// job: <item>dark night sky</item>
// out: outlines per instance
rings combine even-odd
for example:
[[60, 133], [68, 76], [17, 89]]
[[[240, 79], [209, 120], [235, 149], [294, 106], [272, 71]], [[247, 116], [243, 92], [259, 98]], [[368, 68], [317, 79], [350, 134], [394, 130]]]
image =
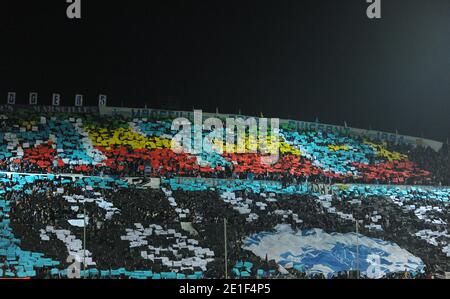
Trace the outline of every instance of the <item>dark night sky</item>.
[[7, 91], [16, 91], [24, 103], [29, 91], [39, 91], [41, 103], [50, 103], [51, 92], [60, 92], [67, 103], [76, 92], [84, 94], [87, 102], [95, 103], [97, 93], [107, 93], [110, 104], [141, 107], [146, 103], [150, 107], [164, 107], [164, 98], [175, 97], [183, 109], [191, 110], [193, 106], [211, 112], [218, 106], [221, 112], [236, 113], [240, 107], [243, 114], [258, 115], [261, 110], [265, 116], [319, 121], [341, 125], [346, 120], [350, 126], [391, 131], [398, 129], [400, 133], [445, 140], [450, 134], [450, 0], [382, 0], [382, 20], [368, 20], [365, 14], [366, 0], [222, 1], [162, 1], [82, 0], [83, 19], [79, 21], [66, 19], [66, 0], [25, 1], [2, 0], [0, 24], [1, 49], [0, 68], [0, 101], [5, 102]]

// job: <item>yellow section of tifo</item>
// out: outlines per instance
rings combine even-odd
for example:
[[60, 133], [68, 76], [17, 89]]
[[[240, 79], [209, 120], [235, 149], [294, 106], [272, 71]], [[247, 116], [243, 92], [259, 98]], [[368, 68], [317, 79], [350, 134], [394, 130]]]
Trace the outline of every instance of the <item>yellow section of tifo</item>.
[[37, 122], [35, 121], [23, 121], [20, 125], [21, 128], [25, 128], [27, 131], [31, 131], [33, 127], [37, 125]]
[[[100, 146], [109, 149], [113, 146], [128, 146], [134, 149], [141, 149], [145, 148], [149, 149], [162, 148], [171, 148], [171, 140], [154, 136], [155, 137], [146, 137], [134, 131], [130, 128], [120, 128], [114, 129], [100, 128], [92, 126], [86, 126], [85, 129], [94, 146]], [[301, 151], [282, 140], [274, 141], [271, 137], [267, 137], [266, 148], [267, 148], [266, 153], [276, 152], [279, 147], [280, 154], [291, 154], [299, 156], [301, 155]], [[259, 151], [260, 153], [265, 144], [252, 136], [246, 136], [244, 140], [245, 152], [251, 153], [253, 149]], [[237, 153], [239, 148], [242, 150], [242, 144], [228, 144], [223, 141], [223, 150], [227, 153]], [[220, 146], [220, 140], [214, 139], [213, 143], [217, 146]]]
[[98, 128], [91, 126], [87, 126], [85, 129], [89, 136], [94, 146], [100, 146], [109, 149], [113, 146], [128, 146], [134, 149], [142, 149], [171, 148], [171, 141], [167, 139], [156, 137], [147, 137], [140, 134], [136, 132], [129, 128], [122, 128], [112, 129], [102, 128]]
[[[275, 138], [273, 141], [271, 137], [267, 137], [265, 145], [264, 142], [260, 141], [256, 138], [252, 136], [246, 136], [241, 143], [239, 139], [233, 144], [223, 142], [223, 148], [224, 152], [229, 153], [234, 153], [241, 152], [250, 153], [253, 151], [262, 152], [263, 146], [267, 147], [265, 153], [276, 153], [278, 148], [281, 154], [290, 154], [300, 156], [302, 152], [281, 139], [276, 140]], [[216, 147], [220, 147], [220, 140], [215, 139], [214, 143]]]
[[404, 160], [408, 158], [407, 155], [402, 154], [398, 152], [392, 151], [387, 150], [383, 145], [379, 144], [372, 143], [368, 141], [363, 142], [371, 146], [376, 150], [379, 157], [382, 157], [388, 160], [389, 161], [393, 161]]
[[329, 150], [332, 151], [339, 151], [341, 150], [346, 151], [350, 149], [345, 145], [328, 145]]

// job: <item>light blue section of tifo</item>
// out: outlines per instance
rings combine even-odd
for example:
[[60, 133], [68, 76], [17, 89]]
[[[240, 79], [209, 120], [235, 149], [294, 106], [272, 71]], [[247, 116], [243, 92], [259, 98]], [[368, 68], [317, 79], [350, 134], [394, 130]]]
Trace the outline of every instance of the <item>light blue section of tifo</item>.
[[[283, 228], [273, 232], [265, 232], [252, 235], [245, 240], [243, 247], [264, 259], [267, 254], [269, 259], [274, 259], [280, 265], [284, 267], [288, 266], [298, 270], [322, 273], [329, 277], [341, 271], [347, 271], [358, 268], [357, 247], [359, 251], [359, 268], [363, 274], [370, 270], [371, 266], [375, 265], [377, 273], [385, 274], [407, 270], [414, 272], [423, 271], [424, 265], [422, 261], [394, 243], [359, 235], [359, 245], [357, 246], [356, 234], [352, 233], [345, 234], [335, 233], [328, 234], [319, 229], [305, 230], [296, 232]], [[379, 257], [379, 261], [374, 262], [373, 257]]]
[[270, 192], [278, 194], [305, 194], [309, 192], [306, 184], [293, 185], [284, 187], [278, 182], [253, 181], [249, 180], [216, 180], [215, 186], [213, 188], [202, 180], [198, 180], [194, 179], [177, 181], [177, 179], [169, 179], [167, 180], [163, 180], [163, 183], [169, 184], [172, 190], [196, 191], [200, 191], [212, 189], [216, 189], [220, 191], [225, 191], [232, 192], [237, 191], [250, 190], [254, 193], [259, 194], [265, 192]]
[[82, 142], [80, 142], [82, 137], [75, 129], [72, 123], [71, 123], [66, 120], [49, 120], [48, 125], [50, 132], [56, 135], [57, 140], [56, 145], [58, 150], [63, 150], [58, 152], [57, 157], [63, 159], [67, 159], [70, 161], [80, 161], [84, 164], [96, 164], [92, 157], [88, 156], [86, 151]]
[[[376, 160], [377, 155], [376, 151], [371, 146], [351, 137], [338, 135], [330, 132], [326, 133], [320, 131], [300, 132], [281, 130], [280, 135], [287, 143], [301, 150], [303, 155], [312, 159], [314, 165], [319, 165], [322, 169], [340, 174], [349, 174], [356, 175], [359, 173], [351, 163], [358, 163], [369, 164], [371, 158]], [[329, 149], [328, 145], [345, 145], [349, 150], [343, 150], [333, 151]]]

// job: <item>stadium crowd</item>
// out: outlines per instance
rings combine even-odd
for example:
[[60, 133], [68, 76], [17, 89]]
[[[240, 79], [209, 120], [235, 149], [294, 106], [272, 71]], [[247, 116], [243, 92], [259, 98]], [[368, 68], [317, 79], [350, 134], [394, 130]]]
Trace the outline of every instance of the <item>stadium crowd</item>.
[[[266, 232], [274, 232], [274, 228], [281, 224], [289, 225], [295, 232], [316, 229], [335, 234], [350, 234], [355, 232], [355, 221], [360, 219], [359, 234], [394, 243], [423, 261], [423, 268], [398, 269], [394, 272], [383, 272], [379, 278], [430, 278], [435, 272], [448, 271], [450, 237], [443, 230], [450, 221], [448, 191], [388, 189], [335, 189], [330, 195], [319, 194], [308, 187], [313, 184], [368, 184], [449, 186], [450, 182], [449, 148], [446, 144], [439, 152], [419, 146], [393, 144], [356, 137], [309, 131], [297, 132], [283, 131], [280, 160], [272, 166], [262, 165], [257, 154], [190, 155], [174, 153], [167, 144], [171, 133], [169, 122], [133, 120], [120, 118], [81, 116], [39, 116], [9, 115], [0, 119], [0, 170], [24, 175], [0, 174], [0, 276], [51, 278], [67, 278], [67, 255], [81, 256], [83, 274], [95, 278], [224, 278], [224, 217], [227, 221], [227, 244], [228, 276], [243, 278], [270, 278], [339, 279], [354, 277], [355, 263], [338, 264], [334, 273], [313, 271], [303, 265], [289, 264], [282, 266], [277, 258], [256, 254], [247, 247], [249, 237]], [[121, 177], [162, 178], [159, 189], [149, 189], [124, 183]], [[222, 179], [225, 183], [214, 187], [187, 183], [175, 184], [173, 178], [181, 177]], [[254, 184], [259, 181], [280, 182], [278, 188]], [[75, 177], [70, 174], [81, 174], [87, 177]]]
[[[42, 238], [42, 230], [49, 226], [70, 231], [80, 240], [84, 240], [97, 268], [111, 270], [123, 267], [129, 271], [149, 269], [156, 273], [172, 271], [171, 267], [161, 264], [161, 258], [151, 262], [141, 258], [139, 250], [130, 247], [121, 237], [125, 228], [129, 228], [138, 222], [145, 227], [154, 223], [188, 232], [203, 246], [210, 249], [215, 253], [214, 260], [208, 263], [207, 271], [203, 272], [201, 277], [212, 278], [224, 278], [224, 259], [223, 218], [227, 218], [229, 275], [241, 278], [258, 277], [320, 279], [326, 276], [322, 273], [311, 273], [291, 268], [281, 270], [275, 260], [268, 260], [267, 256], [259, 257], [242, 247], [247, 236], [263, 231], [271, 231], [277, 224], [286, 223], [297, 230], [320, 228], [332, 232], [348, 233], [354, 231], [354, 223], [326, 210], [314, 195], [272, 194], [276, 201], [268, 202], [264, 210], [258, 209], [256, 203], [264, 201], [262, 195], [248, 190], [237, 191], [235, 195], [253, 201], [249, 211], [242, 213], [234, 206], [221, 199], [221, 192], [211, 188], [201, 191], [174, 190], [171, 195], [176, 201], [175, 208], [162, 190], [146, 190], [133, 187], [119, 188], [110, 183], [111, 189], [101, 189], [101, 195], [109, 200], [117, 210], [107, 218], [107, 210], [100, 208], [98, 201], [82, 202], [79, 199], [72, 203], [66, 198], [82, 194], [85, 198], [92, 197], [97, 190], [87, 191], [82, 186], [70, 183], [64, 185], [63, 193], [58, 193], [62, 185], [63, 178], [56, 177], [52, 180], [37, 180], [31, 183], [25, 183], [20, 192], [10, 191], [5, 193], [4, 198], [11, 203], [11, 227], [16, 237], [20, 237], [22, 250], [29, 250], [35, 252], [45, 252], [46, 256], [63, 263], [67, 258], [68, 250], [67, 245], [51, 237], [50, 241]], [[383, 218], [382, 231], [374, 231], [363, 226], [360, 231], [363, 235], [376, 237], [395, 242], [422, 258], [427, 268], [436, 271], [444, 267], [448, 260], [438, 249], [429, 246], [421, 240], [414, 240], [405, 229], [413, 227], [419, 230], [426, 226], [382, 198], [369, 199], [358, 206], [348, 205], [349, 198], [340, 198], [336, 196], [332, 201], [332, 206], [341, 211], [361, 218], [379, 210]], [[86, 238], [83, 237], [83, 229], [69, 225], [68, 220], [75, 218], [80, 211], [75, 212], [70, 205], [76, 204], [86, 210], [89, 224], [86, 228]], [[406, 271], [407, 273], [388, 273], [385, 278], [421, 278], [429, 272], [421, 271]], [[164, 238], [150, 237], [149, 241], [170, 248], [172, 240]], [[37, 269], [37, 277], [55, 277], [47, 267]], [[348, 271], [341, 271], [327, 278], [340, 279], [352, 274]], [[240, 271], [234, 266], [240, 263], [251, 264], [251, 269]], [[1, 186], [6, 189], [13, 188], [17, 183], [4, 181]], [[183, 274], [189, 275], [202, 270], [194, 267], [189, 270], [184, 269]], [[191, 229], [182, 228], [181, 222], [193, 224]], [[258, 216], [252, 220], [245, 216], [253, 213]], [[103, 277], [99, 273], [94, 273], [91, 277]], [[180, 215], [179, 209], [187, 212], [185, 216]], [[114, 278], [127, 277], [122, 273]], [[371, 223], [366, 218], [364, 224]], [[170, 189], [170, 184], [163, 185]]]
[[[251, 178], [261, 180], [279, 180], [291, 183], [302, 181], [329, 183], [360, 183], [445, 186], [450, 184], [450, 168], [449, 149], [446, 143], [438, 153], [430, 148], [408, 144], [397, 144], [376, 140], [367, 141], [364, 137], [350, 136], [339, 133], [308, 131], [291, 131], [287, 128], [281, 130], [280, 139], [280, 158], [275, 164], [267, 165], [261, 164], [261, 156], [257, 154], [201, 154], [191, 155], [186, 153], [176, 154], [171, 150], [170, 140], [175, 133], [170, 129], [170, 120], [133, 120], [117, 116], [113, 117], [85, 115], [8, 115], [3, 115], [0, 125], [0, 170], [27, 173], [79, 173], [87, 175], [140, 176], [152, 176], [156, 177], [173, 174], [190, 177], [233, 178]], [[250, 148], [251, 140], [246, 136], [246, 148]]]

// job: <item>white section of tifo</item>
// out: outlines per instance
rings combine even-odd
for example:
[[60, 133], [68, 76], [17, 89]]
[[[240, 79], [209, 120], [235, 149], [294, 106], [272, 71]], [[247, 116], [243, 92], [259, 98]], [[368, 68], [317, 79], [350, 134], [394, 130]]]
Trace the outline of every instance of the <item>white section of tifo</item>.
[[12, 152], [17, 151], [16, 157], [22, 157], [23, 155], [23, 150], [21, 153], [20, 149], [18, 149], [19, 142], [17, 137], [16, 134], [7, 132], [7, 133], [4, 134], [4, 139], [6, 140], [7, 144], [7, 150]]
[[[135, 223], [135, 229], [126, 229], [127, 234], [121, 237], [122, 240], [126, 240], [130, 242], [130, 248], [141, 248], [141, 257], [153, 261], [160, 260], [163, 265], [169, 267], [174, 270], [194, 270], [194, 266], [206, 271], [207, 263], [214, 261], [214, 253], [212, 250], [198, 246], [199, 242], [195, 239], [191, 239], [179, 233], [174, 229], [163, 229], [163, 227], [152, 223], [149, 227], [145, 227], [140, 223]], [[156, 247], [152, 245], [150, 240], [146, 239], [158, 237], [165, 239], [165, 245]], [[182, 256], [180, 252], [188, 250], [190, 256]], [[169, 257], [176, 257], [176, 260]]]
[[329, 195], [318, 196], [317, 200], [329, 213], [336, 214], [342, 219], [354, 221], [355, 220], [353, 216], [353, 215], [344, 213], [339, 211], [336, 211], [336, 208], [332, 207], [332, 197], [333, 196]]
[[93, 194], [97, 197], [93, 198], [89, 198], [82, 195], [64, 195], [63, 197], [66, 201], [75, 205], [71, 207], [78, 210], [80, 205], [82, 205], [86, 203], [94, 203], [100, 208], [105, 210], [106, 212], [105, 218], [108, 220], [112, 219], [112, 216], [117, 213], [120, 213], [119, 209], [114, 207], [112, 203], [107, 201], [102, 197], [100, 193], [97, 192]]
[[41, 240], [46, 241], [50, 241], [50, 235], [56, 235], [56, 238], [62, 241], [66, 245], [69, 255], [76, 257], [80, 262], [84, 262], [88, 266], [95, 266], [96, 264], [92, 259], [92, 254], [90, 251], [86, 250], [84, 255], [83, 243], [82, 245], [82, 240], [77, 239], [70, 231], [66, 230], [56, 229], [52, 226], [47, 226], [45, 230], [43, 229], [40, 230], [40, 236]]
[[159, 178], [150, 178], [150, 182], [147, 183], [142, 186], [144, 187], [154, 189], [159, 189], [161, 181], [161, 179]]
[[163, 187], [162, 190], [164, 193], [169, 203], [175, 210], [180, 220], [185, 219], [186, 219], [190, 212], [190, 210], [188, 209], [183, 209], [179, 208], [177, 203], [174, 197], [173, 196], [173, 192]]
[[180, 222], [181, 228], [185, 231], [190, 233], [191, 235], [196, 236], [198, 235], [198, 232], [193, 228], [195, 227], [193, 227], [191, 222]]
[[[253, 200], [249, 199], [245, 199], [241, 197], [237, 197], [235, 193], [233, 192], [227, 192], [229, 191], [222, 193], [220, 197], [225, 202], [229, 204], [233, 207], [233, 209], [240, 213], [242, 215], [248, 215], [247, 219], [245, 220], [248, 222], [252, 222], [258, 219], [258, 215], [254, 213], [252, 213], [252, 209], [251, 207], [253, 204]], [[260, 209], [265, 209], [265, 206], [260, 206]]]
[[433, 231], [429, 229], [425, 229], [427, 230], [422, 230], [416, 233], [415, 236], [419, 237], [420, 239], [425, 240], [428, 244], [439, 247], [440, 245], [442, 248], [442, 252], [448, 257], [450, 257], [450, 236], [446, 230], [440, 232], [438, 231]]

